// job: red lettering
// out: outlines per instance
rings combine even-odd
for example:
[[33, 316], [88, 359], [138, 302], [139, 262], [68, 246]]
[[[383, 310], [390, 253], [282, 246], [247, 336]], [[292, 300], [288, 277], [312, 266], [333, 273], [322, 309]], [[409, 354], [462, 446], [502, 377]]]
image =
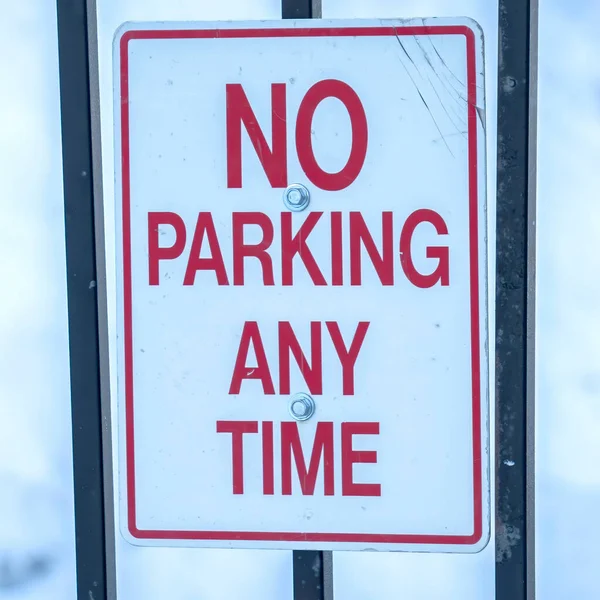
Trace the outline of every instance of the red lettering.
[[[267, 252], [273, 241], [274, 234], [272, 222], [265, 213], [234, 212], [232, 219], [233, 226], [232, 230], [233, 250], [233, 281], [235, 286], [244, 285], [244, 258], [249, 257], [257, 258], [261, 264], [263, 276], [263, 284], [267, 286], [274, 286], [273, 266], [271, 257]], [[244, 229], [245, 225], [256, 225], [262, 229], [262, 240], [258, 244], [250, 245], [244, 243]]]
[[[231, 274], [233, 286], [245, 285], [248, 259], [257, 260], [260, 265], [251, 264], [250, 274], [258, 277], [258, 282], [265, 286], [275, 286], [273, 257], [270, 253], [275, 237], [274, 225], [267, 214], [259, 212], [233, 212], [231, 229], [232, 249], [232, 274], [228, 273], [212, 212], [198, 212], [183, 281], [184, 286], [194, 286], [198, 271], [213, 271], [218, 285], [229, 285]], [[350, 286], [363, 286], [363, 255], [367, 254], [373, 269], [383, 286], [394, 286], [394, 224], [392, 211], [381, 212], [381, 243], [376, 242], [361, 212], [351, 211], [348, 222]], [[404, 223], [399, 236], [400, 265], [409, 282], [420, 288], [429, 288], [437, 285], [450, 286], [450, 250], [448, 245], [425, 246], [425, 257], [438, 260], [432, 273], [424, 273], [418, 270], [414, 262], [413, 238], [418, 226], [424, 223], [432, 224], [438, 236], [448, 235], [448, 227], [440, 214], [430, 209], [419, 209], [410, 214]], [[323, 212], [309, 212], [294, 233], [292, 229], [294, 214], [290, 212], [281, 212], [281, 286], [294, 286], [294, 262], [298, 257], [315, 286], [329, 285], [309, 245], [310, 236], [323, 217]], [[149, 285], [160, 285], [160, 261], [176, 260], [186, 251], [186, 224], [178, 214], [171, 212], [149, 212], [148, 217], [148, 269]], [[331, 286], [344, 286], [344, 222], [340, 211], [332, 211], [327, 231], [330, 235]], [[160, 246], [160, 241], [166, 227], [172, 228], [171, 245]]]
[[[313, 184], [324, 190], [331, 191], [338, 191], [346, 188], [353, 183], [358, 176], [363, 166], [366, 156], [368, 141], [368, 129], [365, 111], [357, 94], [349, 85], [341, 81], [332, 79], [321, 81], [312, 86], [307, 93], [301, 103], [298, 111], [296, 127], [296, 142], [298, 158], [305, 173]], [[336, 98], [344, 104], [350, 116], [352, 131], [352, 145], [349, 157], [345, 166], [338, 173], [328, 173], [321, 169], [316, 160], [312, 145], [312, 122], [316, 108], [323, 100], [330, 97]]]
[[309, 389], [312, 394], [322, 394], [322, 357], [321, 322], [311, 322], [311, 361], [310, 366], [304, 354], [289, 322], [279, 322], [279, 350], [280, 394], [290, 394], [290, 349]]
[[[280, 426], [281, 460], [281, 494], [287, 496], [294, 494], [293, 473], [294, 462], [302, 495], [314, 495], [318, 476], [323, 464], [323, 483], [325, 496], [333, 496], [335, 491], [334, 450], [334, 424], [330, 422], [321, 422], [316, 424], [307, 468], [307, 453], [304, 452], [298, 422], [282, 422]], [[377, 464], [377, 451], [358, 451], [353, 449], [353, 437], [357, 435], [379, 435], [380, 425], [375, 422], [343, 422], [341, 426], [341, 472], [342, 495], [352, 497], [372, 497], [381, 496], [381, 485], [373, 483], [358, 483], [354, 481], [353, 468], [354, 464]], [[244, 434], [259, 434], [259, 423], [255, 421], [217, 421], [216, 426], [217, 433], [231, 434], [232, 490], [234, 495], [244, 494]], [[273, 496], [275, 492], [274, 477], [274, 422], [265, 420], [262, 424], [262, 455], [263, 495]]]
[[327, 284], [325, 279], [317, 264], [315, 259], [307, 245], [306, 240], [323, 214], [322, 212], [310, 212], [294, 237], [292, 234], [292, 213], [287, 212], [281, 215], [282, 272], [282, 283], [285, 287], [293, 285], [293, 259], [296, 254], [299, 255], [307, 270], [314, 284], [319, 286], [323, 286]]
[[[185, 224], [181, 217], [175, 213], [171, 212], [150, 212], [148, 215], [148, 246], [149, 268], [149, 285], [159, 285], [159, 262], [162, 260], [171, 260], [179, 257], [184, 252], [186, 241], [186, 231]], [[175, 231], [175, 240], [172, 246], [161, 247], [159, 244], [159, 226], [170, 225]]]
[[332, 263], [332, 286], [339, 286], [343, 285], [343, 257], [342, 234], [342, 213], [337, 211], [331, 213], [331, 235], [332, 251], [331, 255]]
[[254, 421], [216, 421], [217, 433], [232, 433], [232, 472], [233, 494], [239, 495], [244, 493], [244, 479], [243, 456], [243, 435], [247, 433], [258, 433], [258, 422]]
[[351, 285], [357, 286], [362, 284], [361, 244], [365, 247], [382, 284], [388, 286], [393, 285], [394, 281], [393, 254], [393, 212], [382, 212], [382, 254], [379, 254], [374, 241], [360, 212], [350, 212], [350, 255]]
[[327, 322], [326, 325], [338, 356], [342, 367], [343, 379], [343, 395], [354, 395], [354, 367], [359, 353], [363, 343], [370, 324], [369, 322], [360, 322], [357, 327], [356, 331], [349, 350], [347, 350], [343, 340], [339, 326], [337, 322]]
[[357, 451], [353, 450], [353, 435], [379, 435], [379, 423], [355, 422], [345, 422], [341, 424], [342, 448], [342, 496], [381, 496], [381, 484], [373, 484], [355, 483], [353, 479], [353, 464], [373, 464], [377, 463], [377, 455], [376, 451]]
[[[200, 270], [214, 270], [219, 285], [229, 285], [228, 279], [214, 224], [211, 213], [201, 212], [198, 217], [189, 257], [184, 280], [184, 286], [193, 285], [195, 281], [196, 272]], [[200, 255], [203, 241], [205, 236], [210, 248], [211, 258], [202, 258]]]
[[[229, 390], [229, 394], [239, 394], [241, 387], [242, 381], [246, 379], [257, 379], [261, 381], [264, 394], [274, 396], [275, 392], [263, 344], [257, 322], [245, 322], [242, 332], [240, 343]], [[249, 367], [246, 363], [250, 346], [252, 342], [257, 362], [257, 367]]]
[[274, 495], [274, 454], [273, 431], [273, 422], [262, 422], [262, 449], [263, 471], [263, 495]]
[[308, 470], [307, 470], [299, 435], [298, 424], [294, 422], [281, 422], [282, 495], [292, 495], [292, 455], [293, 453], [299, 478], [302, 495], [313, 495], [315, 489], [317, 476], [322, 457], [324, 465], [324, 495], [329, 496], [334, 495], [334, 459], [333, 436], [333, 422], [322, 422], [317, 424], [313, 446]]
[[275, 188], [284, 188], [287, 184], [287, 157], [286, 88], [285, 83], [274, 83], [271, 88], [272, 116], [272, 151], [269, 147], [243, 88], [240, 84], [226, 84], [226, 112], [227, 172], [227, 188], [242, 188], [241, 127], [242, 121], [271, 186]]
[[417, 226], [422, 223], [427, 222], [433, 225], [438, 235], [447, 235], [448, 231], [445, 221], [437, 212], [429, 209], [419, 209], [411, 214], [406, 221], [402, 230], [400, 240], [400, 255], [402, 267], [408, 279], [416, 286], [420, 288], [430, 288], [440, 281], [442, 286], [449, 286], [449, 248], [445, 246], [426, 247], [426, 257], [438, 259], [438, 265], [432, 273], [427, 275], [419, 273], [413, 264], [411, 245], [412, 237]]

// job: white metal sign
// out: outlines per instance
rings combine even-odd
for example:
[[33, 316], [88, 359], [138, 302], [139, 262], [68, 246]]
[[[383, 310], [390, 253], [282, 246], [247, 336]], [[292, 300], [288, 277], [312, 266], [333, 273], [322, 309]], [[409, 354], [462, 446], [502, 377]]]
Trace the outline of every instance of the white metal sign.
[[483, 549], [489, 537], [487, 298], [483, 45], [480, 29], [471, 21], [421, 20], [126, 25], [116, 35], [115, 55], [118, 252], [118, 383], [121, 520], [124, 535], [134, 544], [285, 548], [308, 548], [470, 552]]

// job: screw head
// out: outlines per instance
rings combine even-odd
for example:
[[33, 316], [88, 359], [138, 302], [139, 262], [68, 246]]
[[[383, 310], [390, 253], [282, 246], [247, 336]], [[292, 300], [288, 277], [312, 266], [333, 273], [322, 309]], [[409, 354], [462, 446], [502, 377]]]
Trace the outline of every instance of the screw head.
[[305, 421], [311, 418], [315, 412], [316, 408], [314, 400], [310, 395], [303, 393], [295, 394], [290, 400], [289, 405], [289, 412], [294, 419], [298, 421]]
[[288, 209], [295, 212], [303, 211], [310, 203], [310, 193], [308, 189], [301, 184], [291, 184], [284, 190], [283, 197], [283, 202]]

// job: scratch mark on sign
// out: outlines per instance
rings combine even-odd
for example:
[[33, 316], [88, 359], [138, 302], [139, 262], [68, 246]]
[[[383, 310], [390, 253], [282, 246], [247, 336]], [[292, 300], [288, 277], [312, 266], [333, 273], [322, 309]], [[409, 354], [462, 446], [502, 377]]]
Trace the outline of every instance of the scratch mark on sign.
[[[457, 83], [459, 84], [461, 89], [465, 90], [465, 83], [458, 78], [454, 72], [450, 69], [445, 61], [442, 57], [430, 36], [427, 37], [435, 53], [439, 59], [441, 63], [446, 69]], [[466, 97], [461, 97], [466, 103]], [[459, 90], [457, 90], [454, 88], [456, 92], [460, 94]]]
[[283, 116], [277, 113], [277, 112], [274, 107], [273, 110], [273, 115], [277, 117], [280, 121], [285, 122], [286, 120], [285, 116]]
[[[446, 134], [446, 138], [454, 137], [459, 135], [463, 137], [465, 137], [466, 136], [468, 132], [466, 130], [462, 130], [455, 133], [450, 134]], [[437, 142], [443, 139], [440, 137], [441, 138], [436, 138], [432, 141]]]
[[[423, 95], [405, 63], [401, 59], [401, 62], [404, 68], [415, 88], [421, 100], [426, 108], [432, 119], [436, 128], [438, 131], [449, 153], [455, 158], [455, 156], [449, 146], [443, 133], [440, 128], [438, 123]], [[415, 63], [407, 51], [396, 30], [395, 31], [395, 35], [399, 45], [411, 63], [416, 67]]]
[[[453, 99], [459, 106], [463, 107], [466, 103], [466, 99], [450, 85], [446, 85], [445, 80], [447, 78], [442, 79], [441, 75], [417, 36], [413, 36], [415, 42], [422, 54], [427, 64], [441, 85], [448, 97]], [[454, 111], [452, 116], [449, 112], [445, 102], [441, 98], [431, 78], [427, 74], [427, 79], [442, 108], [450, 121], [456, 130], [460, 131], [459, 127], [455, 122], [455, 118], [462, 122], [466, 125], [466, 119]], [[422, 77], [424, 77], [418, 68], [417, 70]]]

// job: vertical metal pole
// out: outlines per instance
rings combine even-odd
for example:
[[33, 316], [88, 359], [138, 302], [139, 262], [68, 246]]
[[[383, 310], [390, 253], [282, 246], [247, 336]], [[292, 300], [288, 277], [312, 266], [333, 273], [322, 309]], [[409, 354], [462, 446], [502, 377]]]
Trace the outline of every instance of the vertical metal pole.
[[313, 0], [282, 0], [282, 19], [308, 19], [313, 18]]
[[324, 571], [323, 566], [323, 552], [302, 550], [304, 551], [293, 551], [292, 555], [293, 565], [293, 600], [325, 600], [324, 583], [323, 575]]
[[[293, 600], [333, 600], [332, 561], [332, 552], [308, 551], [293, 551]], [[282, 19], [308, 19], [321, 17], [321, 0], [282, 0]]]
[[57, 0], [57, 12], [60, 85], [67, 280], [71, 395], [77, 575], [77, 599], [82, 600], [102, 600], [107, 598], [107, 582], [103, 466], [99, 319], [95, 232], [91, 110], [90, 105], [90, 69], [88, 49], [88, 8], [85, 0]]
[[537, 84], [537, 0], [499, 0], [498, 144], [496, 286], [496, 597], [500, 600], [533, 600], [535, 596], [534, 481], [534, 413], [535, 221]]

